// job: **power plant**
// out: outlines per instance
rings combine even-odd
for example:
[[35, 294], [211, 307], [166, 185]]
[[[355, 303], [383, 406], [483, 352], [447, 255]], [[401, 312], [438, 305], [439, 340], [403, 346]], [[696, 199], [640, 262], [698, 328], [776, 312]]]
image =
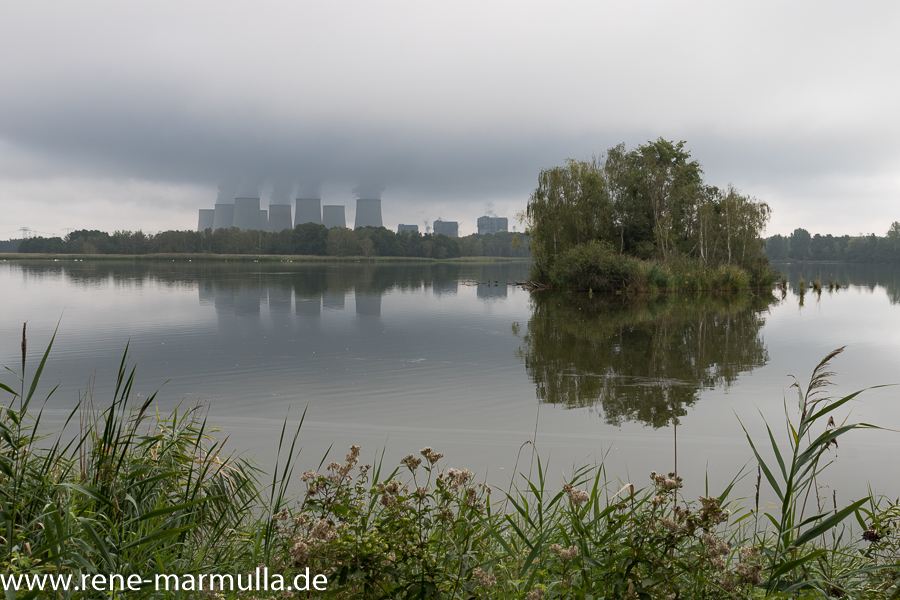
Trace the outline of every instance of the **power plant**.
[[233, 227], [237, 227], [241, 230], [260, 230], [261, 221], [260, 216], [260, 200], [257, 196], [256, 198], [235, 198]]
[[214, 217], [213, 230], [224, 228], [231, 228], [234, 224], [234, 218], [235, 204], [220, 204], [216, 203], [214, 210]]
[[268, 231], [273, 232], [279, 232], [285, 229], [292, 229], [291, 205], [287, 204], [270, 204], [268, 216]]
[[325, 227], [330, 229], [335, 227], [346, 228], [345, 209], [344, 205], [324, 205], [322, 208], [323, 223]]
[[433, 231], [435, 235], [442, 234], [451, 237], [458, 237], [458, 222], [454, 221], [444, 221], [439, 218], [433, 222]]
[[504, 217], [482, 216], [477, 219], [477, 224], [478, 234], [494, 234], [500, 232], [508, 232], [508, 219]]
[[199, 209], [198, 231], [201, 232], [214, 227], [215, 211], [214, 209]]
[[369, 226], [374, 227], [383, 227], [381, 208], [381, 199], [358, 199], [355, 218], [355, 228], [365, 227]]
[[[293, 219], [291, 204], [270, 204], [268, 210], [260, 207], [260, 197], [240, 197], [234, 199], [234, 203], [216, 203], [214, 209], [199, 209], [197, 231], [214, 230], [235, 227], [244, 231], [255, 230], [278, 232], [307, 223], [321, 224], [330, 229], [336, 227], [347, 228], [345, 205], [322, 205], [320, 198], [296, 198]], [[369, 227], [383, 227], [381, 198], [358, 198], [356, 207], [354, 228]], [[478, 235], [508, 232], [508, 219], [490, 214], [477, 218]], [[459, 238], [459, 222], [438, 219], [433, 222], [433, 233]], [[397, 233], [404, 232], [419, 233], [419, 225], [402, 223], [397, 225]], [[426, 227], [426, 232], [430, 231], [432, 227]]]
[[296, 198], [296, 208], [294, 226], [306, 223], [322, 224], [322, 219], [321, 200], [318, 198]]

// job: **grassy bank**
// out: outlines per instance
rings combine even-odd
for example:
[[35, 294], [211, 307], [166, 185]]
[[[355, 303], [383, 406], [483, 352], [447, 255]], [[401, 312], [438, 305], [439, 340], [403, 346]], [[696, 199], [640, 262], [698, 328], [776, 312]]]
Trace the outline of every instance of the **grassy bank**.
[[600, 242], [592, 242], [575, 246], [554, 259], [545, 269], [533, 274], [538, 281], [555, 288], [630, 293], [634, 294], [715, 291], [731, 292], [754, 289], [771, 289], [779, 274], [770, 268], [767, 261], [763, 260], [752, 268], [746, 269], [733, 265], [710, 266], [698, 260], [680, 256], [665, 260], [644, 260], [616, 252], [607, 244]]
[[425, 257], [355, 256], [283, 255], [243, 254], [172, 253], [156, 254], [76, 254], [9, 253], [0, 255], [0, 260], [21, 262], [34, 260], [49, 261], [155, 261], [161, 262], [184, 261], [203, 261], [270, 262], [348, 263], [481, 263], [504, 262], [526, 262], [528, 258], [482, 257], [463, 257], [451, 259], [423, 258]]
[[[8, 574], [140, 574], [145, 580], [159, 574], [226, 573], [245, 576], [259, 565], [268, 566], [270, 584], [282, 576], [289, 582], [307, 568], [328, 578], [327, 590], [314, 597], [355, 598], [662, 598], [834, 597], [887, 598], [898, 592], [900, 541], [897, 530], [898, 504], [865, 496], [842, 508], [819, 495], [822, 473], [837, 438], [860, 425], [834, 425], [831, 415], [857, 395], [831, 400], [819, 394], [828, 384], [830, 354], [815, 370], [809, 383], [798, 388], [798, 414], [790, 419], [788, 440], [749, 440], [748, 455], [759, 463], [759, 485], [772, 487], [780, 503], [765, 511], [752, 499], [730, 498], [731, 487], [693, 500], [684, 497], [679, 475], [653, 473], [634, 482], [618, 481], [600, 465], [580, 467], [567, 482], [548, 482], [539, 455], [529, 478], [523, 472], [504, 490], [480, 484], [469, 470], [446, 468], [450, 461], [431, 447], [371, 466], [360, 464], [360, 447], [352, 446], [345, 458], [297, 475], [306, 490], [296, 499], [284, 495], [302, 426], [281, 431], [281, 463], [268, 478], [244, 460], [228, 455], [198, 409], [163, 417], [153, 410], [153, 397], [136, 401], [133, 370], [122, 357], [114, 398], [102, 409], [88, 391], [69, 417], [75, 431], [50, 439], [38, 439], [40, 408], [34, 392], [49, 359], [49, 347], [33, 376], [27, 376], [23, 330], [21, 377], [16, 384], [1, 387], [10, 400], [0, 411], [0, 518], [3, 571]], [[278, 598], [278, 591], [213, 596], [193, 591], [165, 594], [148, 589], [123, 593], [46, 592], [15, 597], [70, 598]]]

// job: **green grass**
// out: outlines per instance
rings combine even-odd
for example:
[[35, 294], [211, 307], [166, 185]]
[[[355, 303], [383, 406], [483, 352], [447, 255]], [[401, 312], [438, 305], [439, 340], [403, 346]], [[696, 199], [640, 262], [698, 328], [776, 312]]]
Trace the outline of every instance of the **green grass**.
[[[825, 395], [831, 373], [828, 365], [842, 350], [829, 354], [814, 370], [808, 385], [797, 384], [797, 404], [785, 407], [785, 431], [780, 436], [768, 426], [765, 440], [746, 438], [758, 467], [757, 500], [731, 497], [736, 478], [722, 490], [687, 499], [678, 473], [656, 474], [632, 482], [618, 480], [600, 464], [581, 466], [562, 484], [549, 481], [546, 465], [538, 454], [533, 477], [519, 473], [506, 490], [480, 484], [468, 470], [446, 469], [443, 455], [428, 447], [394, 462], [383, 457], [375, 466], [359, 464], [360, 448], [353, 446], [345, 458], [299, 474], [304, 490], [298, 497], [287, 497], [301, 430], [281, 429], [278, 464], [268, 477], [239, 457], [227, 455], [199, 408], [161, 416], [153, 409], [154, 396], [134, 403], [134, 368], [121, 359], [113, 397], [105, 408], [97, 408], [89, 391], [69, 416], [78, 433], [40, 439], [41, 410], [33, 396], [49, 359], [51, 342], [32, 377], [26, 377], [26, 341], [23, 330], [21, 371], [12, 372], [17, 383], [0, 387], [11, 401], [0, 409], [0, 512], [2, 569], [5, 573], [130, 574], [246, 573], [262, 564], [289, 581], [305, 569], [328, 576], [328, 589], [317, 598], [543, 598], [891, 598], [900, 593], [900, 505], [866, 494], [840, 508], [821, 495], [825, 472], [839, 437], [866, 424], [836, 424], [833, 416], [861, 392], [835, 400]], [[124, 594], [46, 593], [41, 598], [213, 598], [199, 593], [175, 595], [146, 590]], [[770, 488], [779, 501], [773, 510], [759, 510], [760, 486]], [[224, 598], [254, 598], [229, 592]]]

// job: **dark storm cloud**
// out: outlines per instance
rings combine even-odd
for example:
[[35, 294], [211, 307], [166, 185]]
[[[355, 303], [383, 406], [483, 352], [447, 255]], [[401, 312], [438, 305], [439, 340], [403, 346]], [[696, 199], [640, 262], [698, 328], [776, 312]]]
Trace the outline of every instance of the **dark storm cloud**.
[[[81, 188], [75, 196], [137, 207], [150, 197], [187, 214], [200, 206], [268, 193], [272, 203], [322, 195], [338, 187], [344, 195], [382, 196], [428, 214], [448, 214], [453, 205], [480, 206], [495, 200], [504, 212], [522, 209], [540, 169], [561, 164], [566, 158], [587, 159], [622, 141], [631, 147], [658, 137], [686, 142], [714, 185], [737, 184], [744, 192], [771, 200], [777, 217], [819, 219], [823, 226], [869, 218], [889, 219], [899, 191], [896, 106], [900, 99], [895, 75], [900, 48], [893, 40], [900, 7], [892, 2], [859, 5], [813, 2], [666, 3], [649, 1], [618, 4], [575, 1], [558, 6], [535, 2], [461, 2], [448, 7], [403, 0], [345, 10], [332, 4], [276, 3], [257, 9], [230, 2], [121, 4], [87, 1], [50, 12], [25, 3], [8, 8], [0, 24], [0, 200], [6, 213], [44, 219], [47, 211], [27, 207], [66, 203], [54, 181], [66, 179]], [[116, 186], [129, 186], [128, 202], [117, 200]]]

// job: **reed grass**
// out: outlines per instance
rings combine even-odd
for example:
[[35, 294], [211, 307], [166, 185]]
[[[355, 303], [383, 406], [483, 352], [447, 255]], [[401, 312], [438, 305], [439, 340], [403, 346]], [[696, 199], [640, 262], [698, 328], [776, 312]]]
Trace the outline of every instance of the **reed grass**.
[[[136, 402], [133, 369], [123, 356], [110, 406], [97, 409], [89, 390], [69, 418], [79, 422], [77, 435], [49, 440], [38, 435], [41, 411], [33, 409], [35, 390], [47, 363], [52, 340], [29, 382], [26, 377], [24, 329], [18, 386], [0, 385], [11, 401], [0, 409], [0, 487], [3, 570], [7, 573], [201, 573], [246, 573], [261, 564], [288, 580], [305, 569], [328, 576], [328, 590], [316, 596], [335, 598], [523, 599], [578, 598], [894, 598], [900, 593], [900, 504], [866, 494], [842, 508], [820, 496], [823, 475], [839, 438], [853, 429], [874, 429], [874, 425], [837, 423], [834, 415], [862, 392], [836, 399], [824, 395], [833, 374], [828, 367], [843, 349], [832, 352], [816, 366], [807, 385], [796, 382], [796, 410], [785, 407], [785, 435], [778, 437], [766, 423], [767, 439], [746, 438], [758, 466], [756, 502], [731, 496], [741, 472], [722, 491], [688, 499], [678, 473], [654, 474], [642, 481], [619, 481], [602, 464], [581, 466], [562, 484], [549, 481], [547, 465], [537, 452], [534, 474], [517, 473], [507, 490], [479, 483], [468, 469], [446, 469], [443, 455], [428, 447], [392, 463], [382, 457], [374, 466], [360, 464], [360, 447], [352, 446], [343, 461], [324, 462], [299, 476], [305, 489], [298, 497], [288, 497], [302, 424], [290, 432], [286, 421], [279, 440], [279, 462], [269, 480], [245, 459], [225, 454], [199, 408], [161, 417], [152, 410], [154, 396]], [[148, 588], [126, 598], [259, 598], [251, 593], [165, 595]], [[769, 486], [779, 501], [774, 509], [759, 511], [759, 487]], [[121, 598], [125, 595], [72, 593], [39, 596], [46, 598]]]

